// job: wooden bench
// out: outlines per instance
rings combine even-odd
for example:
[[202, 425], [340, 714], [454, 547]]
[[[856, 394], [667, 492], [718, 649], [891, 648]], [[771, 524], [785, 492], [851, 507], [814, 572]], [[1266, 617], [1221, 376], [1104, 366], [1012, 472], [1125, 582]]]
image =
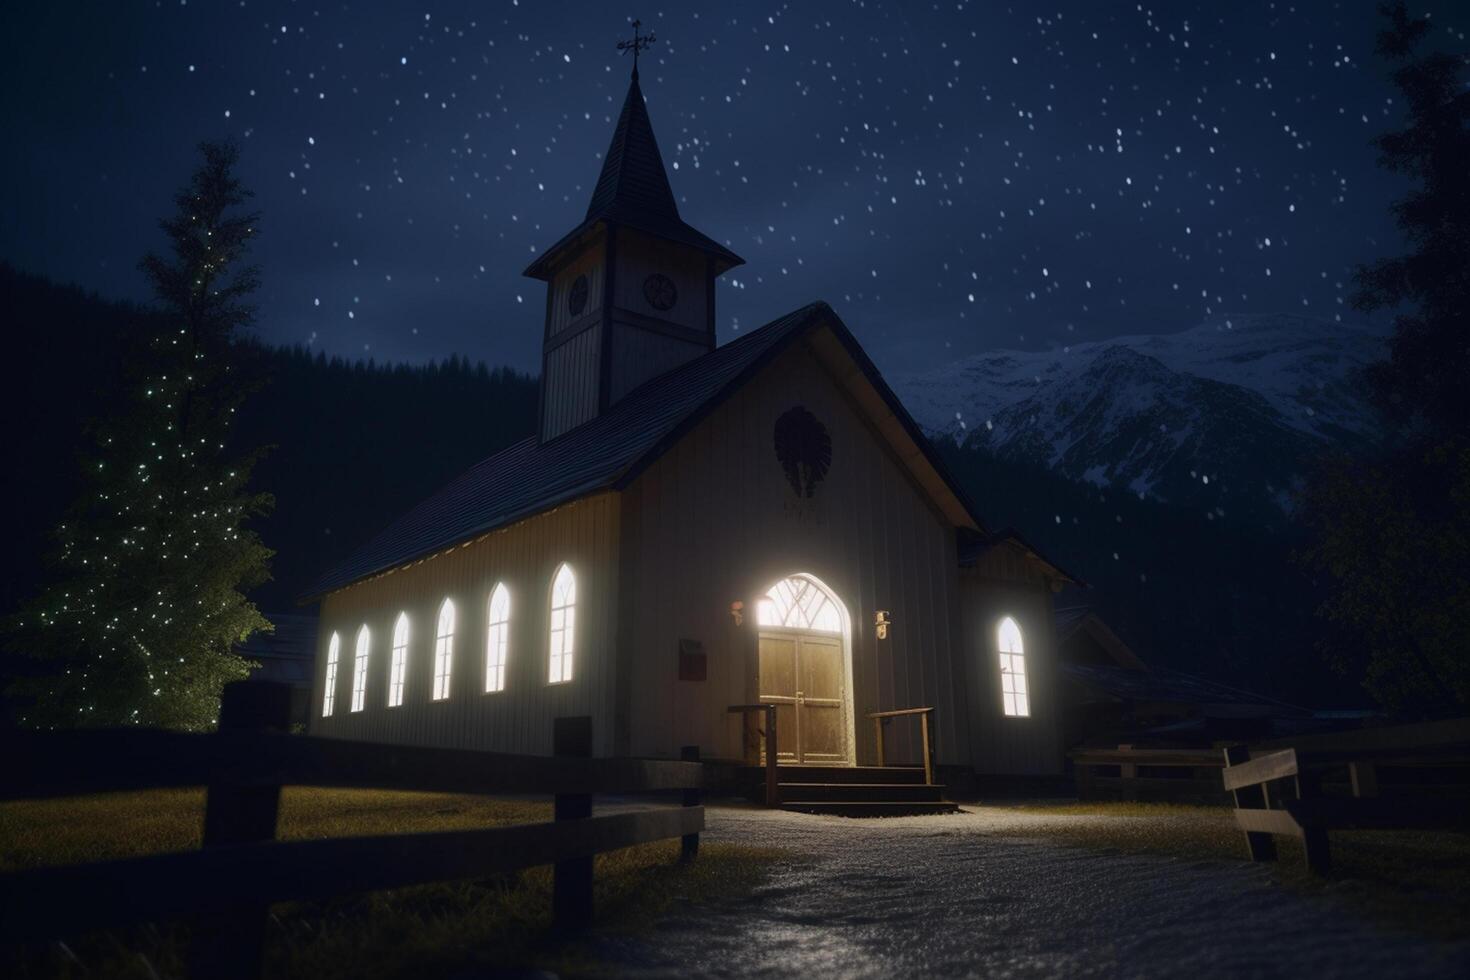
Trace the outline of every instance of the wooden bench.
[[[1224, 749], [1223, 786], [1234, 795], [1236, 824], [1245, 835], [1249, 855], [1253, 861], [1275, 860], [1277, 834], [1302, 839], [1308, 868], [1319, 875], [1331, 869], [1328, 830], [1355, 828], [1403, 829], [1461, 827], [1470, 819], [1470, 800], [1438, 797], [1410, 798], [1399, 795], [1380, 796], [1379, 768], [1467, 764], [1465, 752], [1470, 745], [1470, 719], [1452, 719], [1390, 728], [1354, 731], [1292, 739], [1290, 745], [1267, 743], [1256, 748], [1255, 757], [1246, 745]], [[1350, 797], [1323, 794], [1324, 774], [1346, 767]]]

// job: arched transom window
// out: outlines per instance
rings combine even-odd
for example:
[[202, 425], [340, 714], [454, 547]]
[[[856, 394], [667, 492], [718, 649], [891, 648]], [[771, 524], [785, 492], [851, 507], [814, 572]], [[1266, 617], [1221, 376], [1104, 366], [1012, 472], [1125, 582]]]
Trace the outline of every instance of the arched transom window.
[[400, 706], [403, 702], [409, 632], [409, 622], [406, 613], [401, 613], [396, 621], [393, 634], [390, 662], [388, 701], [388, 707]]
[[488, 627], [485, 678], [485, 692], [490, 693], [504, 690], [508, 655], [510, 604], [509, 593], [503, 583], [497, 583], [491, 594], [488, 605]]
[[842, 618], [838, 607], [829, 593], [816, 581], [806, 576], [794, 576], [778, 581], [758, 603], [758, 622], [761, 626], [836, 632], [842, 632]]
[[1004, 715], [1023, 717], [1029, 716], [1029, 699], [1022, 634], [1016, 622], [1008, 616], [998, 625], [997, 636]]
[[441, 607], [437, 622], [434, 652], [434, 665], [433, 700], [443, 700], [448, 698], [450, 690], [450, 675], [452, 659], [452, 648], [455, 619], [455, 610], [452, 601], [446, 598]]
[[340, 649], [340, 637], [335, 631], [331, 636], [327, 655], [322, 708], [322, 717], [327, 717], [332, 715], [335, 703], [335, 692]]
[[367, 626], [363, 624], [357, 635], [353, 664], [353, 681], [351, 707], [351, 712], [360, 712], [364, 709], [370, 639], [370, 632]]
[[563, 564], [558, 567], [552, 583], [549, 628], [549, 679], [551, 683], [570, 681], [573, 675], [573, 661], [575, 626], [576, 583], [574, 575], [569, 566]]

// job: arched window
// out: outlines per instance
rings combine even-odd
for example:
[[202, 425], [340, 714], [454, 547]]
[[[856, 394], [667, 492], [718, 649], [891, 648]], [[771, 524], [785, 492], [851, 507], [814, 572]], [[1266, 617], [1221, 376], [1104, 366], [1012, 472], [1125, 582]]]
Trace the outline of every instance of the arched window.
[[553, 683], [570, 681], [573, 675], [576, 587], [575, 578], [569, 566], [562, 564], [558, 568], [553, 580], [551, 594], [549, 680]]
[[332, 715], [334, 708], [340, 645], [340, 637], [335, 631], [330, 638], [326, 664], [322, 713], [324, 718]]
[[353, 684], [351, 706], [351, 712], [361, 712], [364, 707], [370, 637], [369, 628], [364, 624], [360, 629], [357, 636], [353, 667]]
[[1018, 626], [1012, 618], [1006, 617], [1000, 622], [997, 633], [1004, 715], [1024, 717], [1029, 716], [1029, 700], [1022, 635]]
[[838, 607], [826, 590], [811, 577], [799, 575], [778, 581], [758, 603], [758, 623], [762, 626], [832, 632], [842, 632], [842, 615]]
[[497, 583], [491, 594], [488, 605], [488, 628], [485, 679], [485, 692], [490, 693], [504, 690], [508, 654], [510, 603], [509, 593], [503, 583]]
[[455, 612], [453, 602], [446, 598], [443, 603], [438, 616], [435, 643], [433, 700], [443, 700], [448, 698], [450, 689], [450, 678]]
[[409, 622], [406, 613], [401, 612], [396, 621], [393, 633], [390, 666], [388, 701], [388, 707], [401, 706], [403, 697], [406, 669], [407, 650], [409, 638]]

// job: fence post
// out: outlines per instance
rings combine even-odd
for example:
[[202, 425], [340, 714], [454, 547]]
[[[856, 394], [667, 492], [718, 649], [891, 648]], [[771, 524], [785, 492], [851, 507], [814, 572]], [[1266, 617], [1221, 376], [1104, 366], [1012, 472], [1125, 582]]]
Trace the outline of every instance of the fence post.
[[[190, 949], [193, 976], [258, 980], [262, 972], [265, 929], [269, 914], [269, 905], [241, 906], [200, 920]], [[207, 848], [274, 839], [276, 834], [281, 785], [243, 785], [232, 781], [228, 772], [218, 772], [207, 788], [202, 847]], [[291, 687], [284, 683], [241, 680], [223, 687], [218, 728], [221, 733], [288, 733], [291, 720]]]
[[[697, 856], [699, 848], [699, 833], [693, 833], [682, 836], [681, 861], [693, 860]], [[699, 806], [702, 802], [703, 790], [696, 788], [687, 788], [682, 791], [682, 806], [687, 807]], [[681, 747], [681, 759], [687, 762], [700, 763], [700, 750], [698, 745]]]
[[[1277, 856], [1275, 841], [1270, 833], [1246, 831], [1245, 835], [1249, 855], [1252, 861], [1274, 861]], [[1269, 799], [1265, 784], [1242, 787], [1233, 791], [1234, 802], [1237, 809], [1269, 808]], [[1226, 768], [1249, 761], [1251, 753], [1246, 745], [1229, 746], [1223, 750]]]
[[[563, 930], [584, 929], [591, 924], [593, 916], [593, 855], [560, 860], [554, 865], [553, 888], [553, 927]], [[561, 757], [590, 758], [592, 754], [592, 720], [590, 716], [554, 718], [553, 755]], [[559, 793], [554, 796], [554, 821], [586, 819], [592, 816], [592, 793]]]
[[933, 760], [931, 749], [931, 736], [928, 712], [920, 713], [923, 759], [926, 785], [934, 785]]

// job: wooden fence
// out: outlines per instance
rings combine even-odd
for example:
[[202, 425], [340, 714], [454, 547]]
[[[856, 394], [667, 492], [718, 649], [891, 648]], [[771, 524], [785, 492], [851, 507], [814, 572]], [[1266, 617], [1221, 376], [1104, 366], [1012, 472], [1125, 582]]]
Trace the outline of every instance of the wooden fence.
[[[1302, 737], [1256, 747], [1235, 746], [1224, 750], [1223, 786], [1234, 794], [1236, 824], [1244, 834], [1250, 859], [1267, 862], [1276, 858], [1275, 835], [1293, 836], [1302, 841], [1308, 868], [1322, 874], [1331, 869], [1328, 830], [1352, 828], [1463, 828], [1470, 824], [1470, 800], [1464, 795], [1464, 784], [1435, 787], [1433, 795], [1406, 794], [1404, 786], [1380, 787], [1380, 770], [1409, 770], [1436, 767], [1463, 770], [1470, 766], [1470, 719], [1452, 719], [1418, 724]], [[1335, 796], [1323, 791], [1325, 779], [1336, 770], [1345, 770], [1350, 796]]]
[[1078, 798], [1083, 800], [1199, 802], [1222, 803], [1228, 800], [1221, 783], [1220, 771], [1224, 764], [1218, 750], [1196, 749], [1141, 748], [1123, 743], [1115, 749], [1090, 748], [1076, 750], [1071, 753]]
[[[268, 907], [277, 901], [326, 899], [338, 894], [476, 877], [541, 865], [554, 864], [553, 921], [559, 929], [581, 928], [592, 920], [592, 863], [595, 853], [681, 836], [683, 859], [695, 857], [705, 817], [701, 799], [704, 777], [696, 749], [685, 749], [685, 762], [591, 758], [591, 719], [563, 718], [554, 720], [554, 758], [367, 743], [289, 735], [290, 688], [279, 683], [243, 682], [225, 687], [219, 732], [195, 735], [152, 731], [88, 731], [8, 735], [2, 750], [8, 774], [0, 781], [0, 799], [11, 800], [171, 787], [207, 786], [203, 850], [0, 874], [0, 942], [13, 943], [144, 921], [195, 919], [198, 924], [189, 963], [197, 977], [259, 977]], [[283, 785], [468, 793], [554, 794], [554, 822], [475, 830], [292, 841], [274, 839]], [[681, 791], [681, 806], [593, 817], [592, 794]]]

